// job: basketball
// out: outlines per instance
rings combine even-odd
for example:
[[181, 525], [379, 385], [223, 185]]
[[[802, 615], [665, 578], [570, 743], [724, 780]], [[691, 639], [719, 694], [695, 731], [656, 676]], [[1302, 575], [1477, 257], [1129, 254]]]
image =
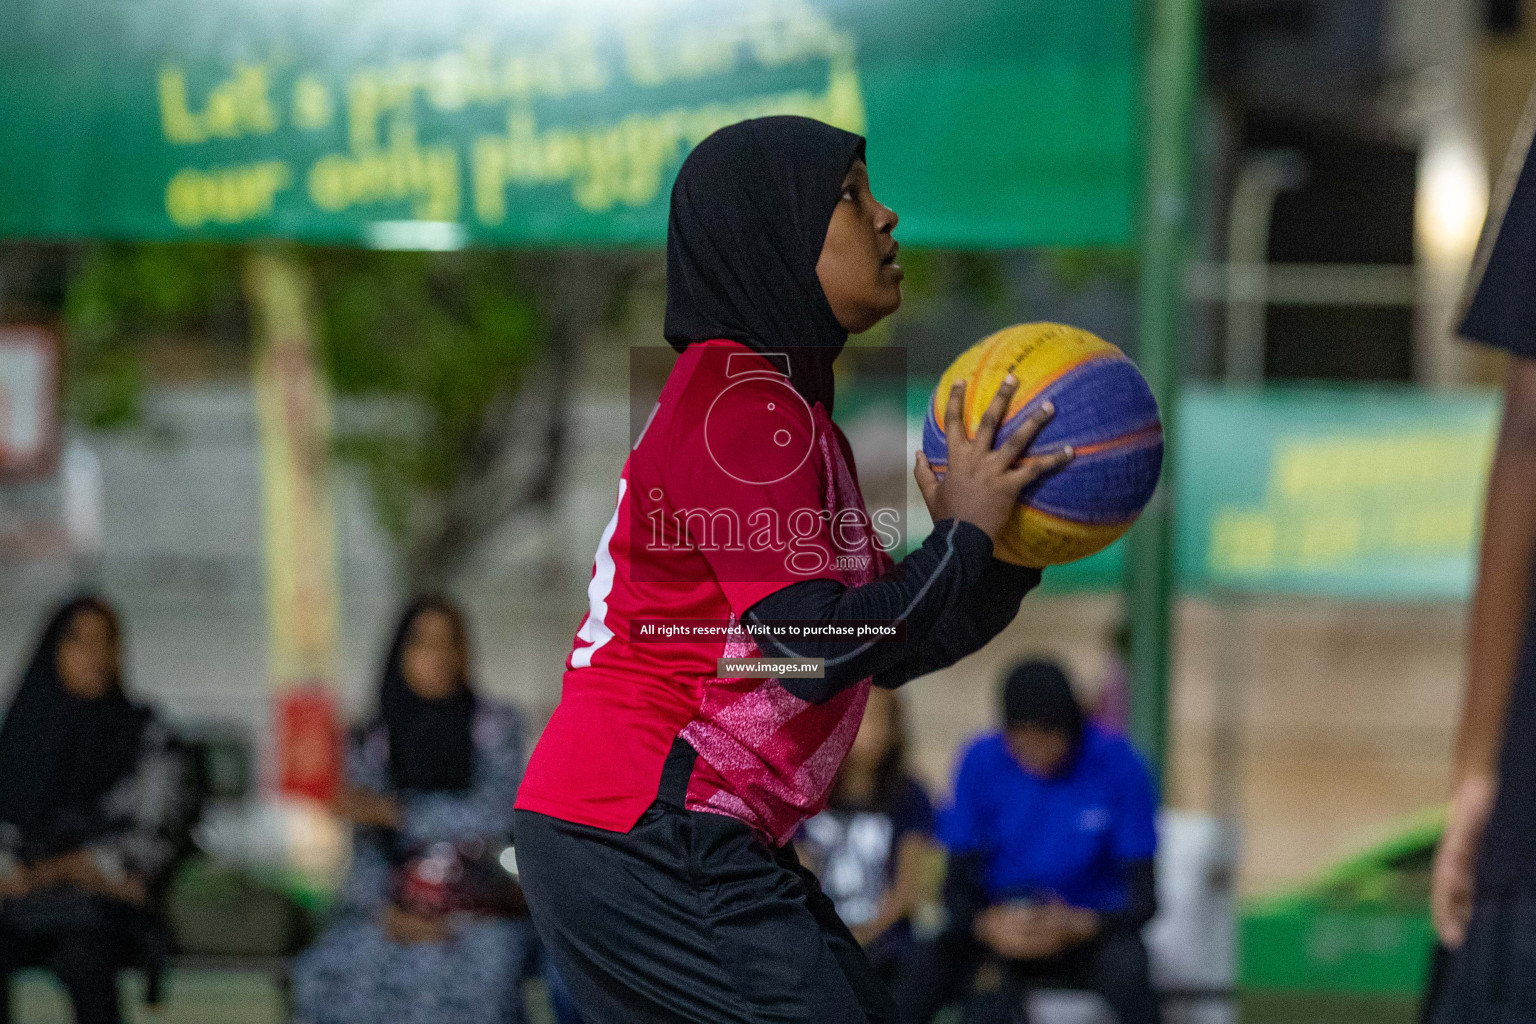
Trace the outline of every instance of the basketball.
[[951, 389], [958, 379], [966, 382], [964, 421], [968, 436], [973, 436], [981, 417], [1010, 371], [1020, 381], [995, 442], [1006, 440], [1045, 400], [1054, 403], [1055, 413], [1031, 444], [1027, 454], [1040, 455], [1071, 444], [1075, 454], [1070, 464], [1023, 489], [1017, 507], [995, 542], [997, 558], [1022, 566], [1042, 567], [1075, 561], [1102, 550], [1126, 532], [1152, 496], [1160, 474], [1163, 449], [1162, 429], [1155, 397], [1137, 368], [1116, 346], [1084, 330], [1051, 322], [1010, 326], [986, 338], [958, 357], [944, 373], [930, 401], [923, 429], [923, 452], [940, 476], [948, 462], [944, 423]]

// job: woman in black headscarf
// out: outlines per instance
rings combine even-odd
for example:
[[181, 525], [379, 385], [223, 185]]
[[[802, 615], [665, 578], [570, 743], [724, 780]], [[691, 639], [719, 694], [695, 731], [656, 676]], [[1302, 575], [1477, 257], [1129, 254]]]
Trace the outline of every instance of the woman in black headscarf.
[[517, 709], [477, 694], [471, 684], [465, 622], [455, 604], [429, 595], [413, 601], [401, 616], [387, 652], [378, 693], [378, 715], [356, 735], [347, 756], [347, 780], [336, 809], [356, 825], [352, 862], [335, 921], [297, 963], [293, 977], [296, 1024], [510, 1024], [523, 1019], [519, 981], [532, 951], [532, 929], [501, 901], [511, 883], [493, 886], [487, 878], [510, 833], [511, 811], [523, 767], [523, 721]]
[[[164, 936], [145, 906], [148, 890], [173, 856], [179, 823], [179, 763], [168, 734], [149, 708], [131, 703], [120, 685], [120, 627], [115, 611], [101, 599], [85, 595], [65, 603], [48, 621], [0, 728], [0, 901], [0, 983], [22, 966], [48, 966], [67, 988], [81, 1024], [112, 1024], [120, 1019], [115, 978], [123, 964], [156, 959]], [[9, 1020], [8, 993], [0, 990], [0, 1022]]]
[[[896, 1011], [867, 959], [789, 843], [801, 823], [821, 809], [858, 727], [871, 683], [891, 688], [979, 649], [1011, 619], [1039, 575], [992, 559], [992, 541], [1027, 483], [1064, 462], [1069, 453], [1022, 457], [1049, 409], [994, 449], [996, 427], [1017, 382], [1005, 384], [971, 440], [958, 419], [964, 389], [952, 396], [948, 474], [941, 483], [919, 454], [915, 472], [936, 525], [931, 537], [898, 567], [875, 542], [846, 439], [832, 421], [835, 360], [849, 333], [865, 331], [900, 306], [895, 214], [871, 195], [862, 137], [801, 116], [749, 120], [714, 132], [688, 155], [671, 192], [665, 337], [681, 353], [621, 476], [617, 511], [599, 543], [585, 618], [567, 664], [561, 702], [539, 742], [518, 801], [516, 844], [531, 913], [586, 1019], [597, 1024], [890, 1021]], [[721, 677], [721, 657], [824, 658], [817, 678]], [[859, 620], [881, 620], [905, 639], [828, 639]]]

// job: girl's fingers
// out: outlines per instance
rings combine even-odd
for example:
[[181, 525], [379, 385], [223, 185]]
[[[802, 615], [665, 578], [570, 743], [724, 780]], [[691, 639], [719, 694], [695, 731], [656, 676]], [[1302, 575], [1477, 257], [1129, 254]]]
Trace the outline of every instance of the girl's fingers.
[[1011, 465], [1021, 457], [1048, 421], [1053, 417], [1055, 410], [1053, 403], [1046, 401], [1033, 411], [1005, 441], [999, 448]]
[[926, 504], [932, 506], [939, 490], [940, 481], [928, 462], [924, 453], [920, 451], [916, 455], [914, 469], [914, 477]]
[[990, 451], [998, 428], [1006, 415], [1009, 403], [1017, 387], [1018, 382], [1016, 376], [1010, 372], [1006, 377], [981, 417], [974, 440], [975, 444], [983, 451]]
[[1069, 445], [1057, 451], [1049, 454], [1024, 459], [1018, 466], [1009, 471], [1008, 477], [1011, 485], [1015, 483], [1021, 488], [1067, 465], [1073, 458], [1073, 450]]
[[952, 453], [959, 448], [966, 437], [963, 411], [965, 396], [965, 384], [963, 380], [957, 380], [952, 387], [946, 407], [945, 416], [945, 435]]

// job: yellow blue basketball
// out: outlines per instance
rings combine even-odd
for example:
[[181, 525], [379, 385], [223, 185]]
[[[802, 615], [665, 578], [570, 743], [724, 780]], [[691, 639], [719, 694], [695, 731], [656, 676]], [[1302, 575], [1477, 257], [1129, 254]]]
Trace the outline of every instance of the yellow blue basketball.
[[1032, 484], [1020, 494], [1019, 505], [998, 538], [994, 550], [997, 557], [1018, 565], [1041, 567], [1075, 561], [1103, 549], [1126, 532], [1153, 495], [1161, 470], [1163, 451], [1162, 427], [1155, 398], [1138, 369], [1116, 346], [1084, 330], [1051, 322], [1011, 326], [986, 338], [957, 358], [943, 375], [929, 404], [923, 430], [923, 450], [929, 462], [941, 475], [948, 460], [944, 426], [949, 395], [956, 380], [966, 381], [964, 422], [969, 437], [1009, 371], [1020, 381], [998, 435], [998, 443], [1012, 434], [1041, 403], [1050, 400], [1057, 410], [1027, 451], [1034, 456], [1071, 444], [1076, 456], [1065, 468]]

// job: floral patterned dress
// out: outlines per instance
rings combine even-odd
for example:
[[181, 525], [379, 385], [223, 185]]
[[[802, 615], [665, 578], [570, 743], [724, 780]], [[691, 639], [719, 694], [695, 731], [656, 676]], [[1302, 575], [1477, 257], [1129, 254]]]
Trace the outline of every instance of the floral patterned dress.
[[[527, 921], [457, 915], [448, 941], [401, 945], [388, 938], [378, 920], [391, 895], [388, 853], [375, 830], [358, 828], [352, 862], [335, 919], [317, 942], [296, 961], [293, 1024], [523, 1024], [521, 982], [536, 947], [533, 930]], [[473, 725], [474, 766], [471, 790], [464, 793], [394, 792], [401, 809], [400, 840], [408, 846], [472, 836], [511, 836], [513, 803], [525, 763], [523, 721], [515, 708], [482, 699]], [[387, 732], [379, 723], [365, 731], [348, 752], [347, 775], [350, 785], [378, 793], [390, 793]]]

